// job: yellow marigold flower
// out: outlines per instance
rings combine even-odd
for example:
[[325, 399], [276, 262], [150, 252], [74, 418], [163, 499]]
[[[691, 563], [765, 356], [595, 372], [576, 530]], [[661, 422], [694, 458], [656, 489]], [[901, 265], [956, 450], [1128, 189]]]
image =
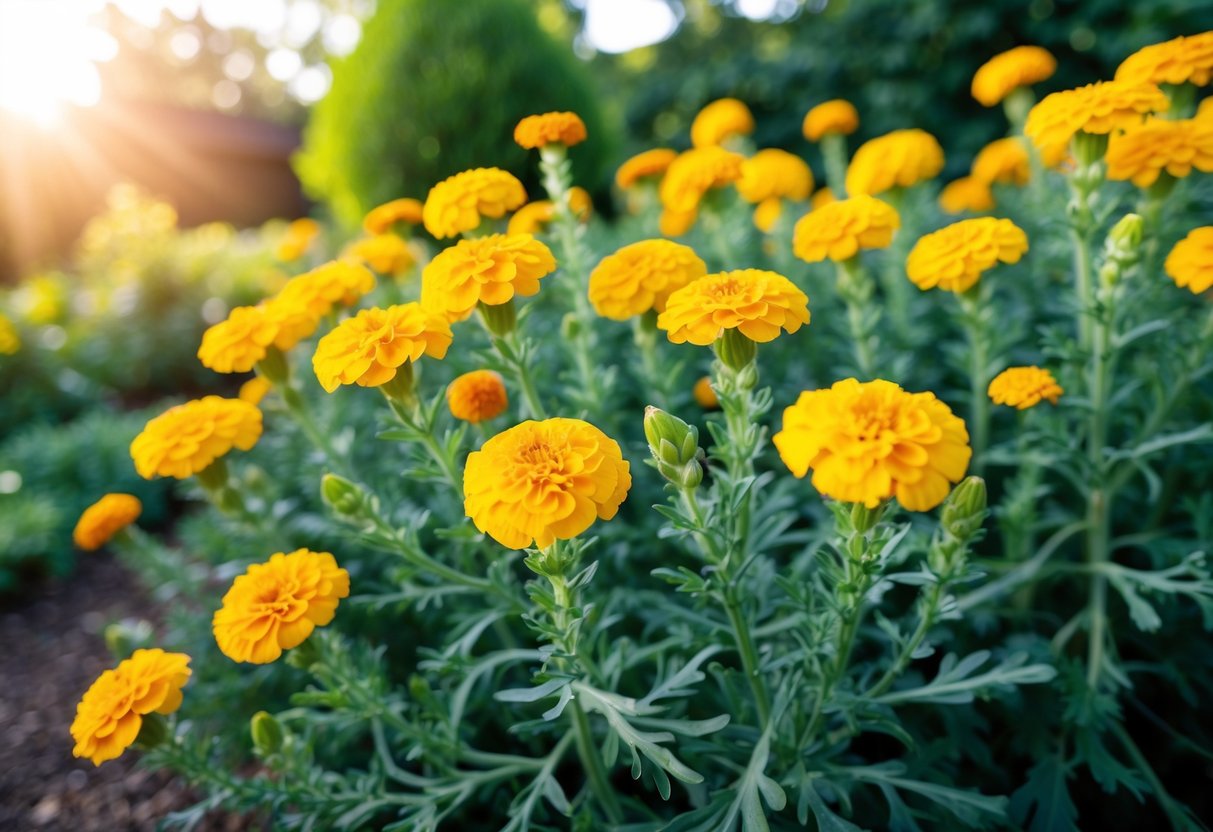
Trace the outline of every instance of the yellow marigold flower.
[[365, 387], [376, 387], [391, 381], [405, 362], [416, 362], [425, 354], [437, 359], [444, 358], [452, 340], [451, 329], [446, 319], [414, 302], [382, 308], [366, 309], [345, 320], [318, 341], [313, 358], [313, 368], [322, 387], [330, 394], [341, 385], [355, 384]]
[[997, 183], [1026, 184], [1030, 178], [1030, 167], [1028, 150], [1021, 137], [1010, 137], [996, 140], [986, 145], [975, 157], [971, 171], [973, 178], [989, 184]]
[[239, 399], [255, 406], [260, 404], [260, 403], [270, 390], [272, 385], [268, 380], [260, 376], [256, 376], [243, 383], [239, 389], [238, 394]]
[[316, 627], [328, 625], [335, 615], [339, 600], [349, 595], [350, 585], [348, 571], [339, 567], [332, 553], [299, 549], [290, 553], [274, 553], [266, 563], [250, 565], [246, 572], [236, 578], [213, 617], [212, 630], [220, 650], [233, 661], [266, 664], [278, 659], [283, 651], [296, 647], [308, 638]]
[[132, 442], [130, 450], [137, 471], [145, 480], [160, 476], [183, 479], [204, 470], [234, 447], [246, 451], [255, 445], [262, 432], [262, 414], [255, 406], [239, 399], [227, 399], [212, 395], [173, 407], [149, 421], [143, 430]]
[[1033, 366], [1007, 368], [990, 382], [987, 392], [994, 404], [1011, 406], [1024, 411], [1045, 399], [1054, 405], [1064, 392], [1049, 370]]
[[1167, 97], [1156, 85], [1126, 81], [1111, 81], [1097, 83], [1048, 95], [1030, 110], [1024, 128], [1025, 134], [1039, 150], [1046, 165], [1055, 166], [1063, 161], [1072, 138], [1080, 131], [1091, 134], [1107, 134], [1140, 124], [1148, 113], [1167, 110], [1169, 103]]
[[320, 233], [321, 229], [320, 225], [316, 220], [309, 218], [299, 218], [290, 223], [279, 242], [275, 253], [278, 260], [289, 262], [302, 257]]
[[823, 187], [814, 192], [810, 200], [810, 206], [811, 210], [818, 210], [826, 205], [839, 201], [830, 187]]
[[656, 148], [641, 152], [627, 159], [617, 170], [615, 180], [620, 189], [626, 190], [632, 187], [641, 179], [663, 175], [669, 166], [678, 155], [676, 151], [666, 148]]
[[834, 383], [830, 388], [802, 392], [796, 403], [783, 412], [783, 429], [772, 438], [781, 458], [796, 477], [803, 477], [812, 469], [812, 482], [819, 492], [830, 498], [874, 508], [883, 501], [894, 497], [909, 511], [927, 511], [939, 505], [949, 493], [950, 485], [963, 479], [972, 455], [965, 423], [931, 392], [909, 393], [890, 381], [878, 380], [862, 383], [853, 378]]
[[753, 215], [754, 224], [759, 230], [765, 233], [770, 233], [777, 223], [783, 212], [783, 200], [777, 197], [771, 197], [760, 202], [755, 208]]
[[375, 236], [387, 233], [397, 221], [413, 225], [421, 224], [423, 219], [423, 203], [419, 200], [412, 198], [399, 198], [377, 206], [367, 213], [363, 221], [363, 228], [369, 234]]
[[710, 189], [722, 187], [740, 179], [744, 156], [713, 146], [694, 148], [679, 155], [670, 165], [660, 185], [659, 196], [664, 207], [675, 214], [688, 214], [697, 210], [703, 197]]
[[884, 248], [890, 244], [894, 233], [900, 226], [900, 217], [892, 206], [874, 197], [862, 195], [847, 199], [828, 203], [808, 213], [798, 221], [794, 229], [793, 250], [797, 257], [810, 263], [822, 261], [827, 258], [840, 262], [855, 256], [862, 249]]
[[693, 390], [693, 396], [696, 402], [703, 408], [707, 410], [715, 409], [719, 407], [719, 400], [711, 384], [711, 379], [707, 376], [703, 376], [698, 379], [694, 385]]
[[1201, 294], [1213, 286], [1213, 226], [1195, 228], [1183, 239], [1174, 246], [1165, 261], [1165, 271], [1179, 287], [1188, 289], [1195, 294]]
[[416, 263], [416, 259], [406, 240], [395, 233], [385, 233], [355, 241], [344, 250], [344, 255], [368, 266], [374, 271], [383, 275], [400, 275]]
[[1116, 80], [1178, 85], [1189, 82], [1198, 86], [1205, 86], [1213, 77], [1213, 30], [1148, 46], [1127, 57], [1118, 68], [1115, 75]]
[[629, 464], [623, 457], [619, 445], [596, 427], [579, 419], [554, 418], [541, 421], [526, 421], [491, 438], [479, 450], [468, 455], [464, 476], [465, 512], [477, 528], [507, 548], [548, 547], [557, 539], [572, 539], [590, 527], [596, 519], [611, 520], [631, 487]]
[[301, 340], [312, 335], [321, 321], [339, 304], [350, 306], [374, 287], [375, 277], [366, 267], [346, 260], [330, 262], [290, 280], [277, 295], [263, 306], [266, 316], [279, 327], [273, 345], [282, 350], [289, 350]]
[[906, 268], [908, 278], [923, 291], [934, 288], [960, 293], [967, 290], [978, 282], [982, 273], [999, 262], [1011, 264], [1018, 262], [1028, 249], [1028, 240], [1025, 232], [1009, 220], [986, 217], [961, 221], [921, 237], [907, 257]]
[[993, 194], [987, 182], [975, 176], [967, 176], [953, 181], [943, 188], [939, 196], [939, 203], [942, 210], [950, 214], [958, 214], [966, 212], [983, 212], [994, 208]]
[[83, 512], [76, 525], [73, 534], [73, 540], [78, 547], [86, 551], [93, 551], [104, 545], [119, 531], [137, 520], [142, 511], [142, 503], [136, 496], [123, 493], [111, 493], [105, 495]]
[[623, 320], [653, 310], [660, 312], [665, 309], [669, 295], [708, 273], [706, 264], [691, 248], [668, 240], [652, 239], [628, 245], [603, 259], [590, 275], [589, 298], [598, 314], [614, 320]]
[[456, 174], [435, 185], [430, 191], [423, 209], [423, 220], [428, 233], [439, 239], [455, 236], [478, 227], [484, 217], [499, 218], [526, 202], [526, 192], [521, 182], [511, 174], [498, 168], [489, 167], [473, 169]]
[[[536, 234], [555, 218], [555, 205], [549, 200], [537, 200], [522, 206], [511, 217], [507, 226], [507, 234]], [[588, 221], [592, 211], [592, 201], [588, 192], [579, 186], [575, 186], [569, 190], [569, 204], [574, 215], [582, 222]]]
[[265, 306], [251, 307], [237, 307], [231, 310], [227, 319], [208, 328], [204, 333], [197, 355], [203, 365], [217, 372], [223, 373], [246, 372], [265, 357], [268, 349], [278, 336], [279, 326], [266, 312]]
[[481, 369], [462, 374], [453, 380], [447, 388], [447, 399], [450, 412], [455, 418], [475, 424], [495, 418], [505, 412], [508, 406], [508, 396], [502, 377], [494, 371]]
[[658, 225], [660, 233], [667, 237], [675, 237], [683, 235], [693, 227], [698, 215], [697, 209], [686, 211], [676, 211], [665, 207], [659, 217]]
[[811, 142], [816, 142], [828, 134], [848, 135], [855, 132], [860, 124], [857, 109], [848, 101], [841, 99], [834, 99], [822, 103], [814, 107], [805, 115], [802, 126], [803, 135]]
[[527, 234], [507, 235], [496, 234], [473, 240], [464, 240], [438, 254], [423, 270], [421, 298], [422, 305], [452, 322], [463, 320], [470, 316], [479, 302], [491, 306], [505, 304], [516, 295], [527, 297], [539, 292], [539, 280], [556, 269], [556, 260], [546, 245]]
[[91, 760], [95, 765], [119, 757], [136, 739], [142, 726], [144, 715], [152, 713], [171, 714], [179, 708], [183, 698], [181, 690], [191, 674], [188, 655], [156, 649], [139, 649], [115, 668], [104, 671], [83, 695], [70, 728], [70, 733], [75, 742], [72, 756]]
[[668, 297], [665, 310], [658, 317], [657, 326], [668, 333], [669, 340], [674, 343], [690, 343], [702, 346], [712, 345], [726, 330], [736, 329], [752, 341], [764, 343], [774, 340], [782, 330], [791, 334], [810, 322], [807, 296], [787, 278], [774, 272], [754, 269], [746, 269], [707, 275], [691, 282]]
[[13, 322], [5, 315], [0, 312], [0, 355], [11, 355], [16, 353], [20, 350], [21, 344], [20, 336]]
[[537, 149], [549, 144], [558, 144], [571, 147], [585, 140], [587, 136], [586, 126], [579, 116], [571, 112], [550, 112], [543, 114], [526, 116], [515, 126], [514, 139], [517, 144], [526, 149]]
[[895, 187], [909, 187], [919, 182], [933, 178], [942, 170], [944, 163], [944, 152], [935, 137], [923, 130], [915, 128], [894, 131], [866, 142], [857, 150], [848, 167], [845, 179], [845, 187], [849, 195], [875, 195]]
[[708, 104], [699, 111], [692, 123], [690, 130], [692, 145], [696, 148], [700, 148], [719, 145], [729, 138], [736, 135], [747, 135], [753, 132], [755, 126], [753, 117], [747, 106], [736, 98], [722, 98]]
[[1163, 171], [1176, 178], [1186, 177], [1194, 167], [1203, 172], [1213, 172], [1213, 118], [1206, 117], [1183, 120], [1174, 120], [1151, 118], [1141, 125], [1110, 136], [1106, 155], [1107, 177], [1112, 180], [1131, 180], [1137, 187], [1146, 188], [1153, 184]]
[[974, 98], [986, 107], [994, 107], [1018, 87], [1029, 86], [1047, 79], [1053, 75], [1056, 69], [1056, 60], [1046, 49], [1035, 46], [1019, 46], [999, 54], [989, 60], [979, 68], [972, 79], [971, 92]]
[[798, 201], [807, 199], [814, 185], [813, 175], [808, 165], [799, 157], [784, 150], [771, 148], [758, 151], [755, 155], [743, 161], [741, 165], [741, 175], [736, 184], [739, 194], [749, 203], [760, 203], [771, 198], [786, 198]]

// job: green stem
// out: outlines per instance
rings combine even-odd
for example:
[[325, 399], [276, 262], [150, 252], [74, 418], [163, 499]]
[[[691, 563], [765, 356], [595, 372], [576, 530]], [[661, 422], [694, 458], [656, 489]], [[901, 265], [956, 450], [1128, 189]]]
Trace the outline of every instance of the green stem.
[[321, 451], [334, 471], [345, 476], [351, 476], [351, 472], [346, 461], [339, 457], [327, 434], [318, 427], [311, 415], [304, 399], [292, 384], [282, 384], [278, 389], [287, 408], [304, 433], [316, 448]]
[[496, 351], [506, 366], [512, 373], [523, 395], [523, 399], [527, 406], [530, 418], [541, 420], [548, 418], [536, 389], [526, 362], [518, 357], [519, 346], [516, 334], [512, 333], [508, 336], [490, 334], [491, 340]]
[[990, 414], [990, 403], [987, 393], [990, 358], [988, 352], [988, 337], [985, 331], [982, 304], [980, 296], [981, 284], [957, 296], [964, 310], [964, 323], [969, 342], [970, 416], [971, 443], [973, 458], [971, 473], [981, 475], [984, 465], [986, 449], [988, 445]]
[[1178, 830], [1192, 829], [1194, 825], [1169, 794], [1155, 771], [1131, 737], [1125, 727], [1119, 721], [1111, 720], [1111, 729], [1131, 757], [1137, 771], [1145, 777], [1161, 807], [1166, 815], [1173, 829]]
[[837, 287], [846, 304], [852, 345], [858, 370], [865, 380], [873, 379], [876, 365], [874, 351], [874, 325], [879, 319], [878, 315], [873, 321], [865, 320], [875, 289], [874, 285], [862, 268], [859, 258], [856, 256], [837, 264]]
[[941, 598], [945, 589], [945, 584], [941, 581], [932, 586], [924, 600], [924, 606], [917, 628], [902, 648], [894, 662], [878, 681], [863, 694], [862, 699], [871, 699], [884, 693], [908, 666], [914, 653], [922, 643], [935, 622]]
[[579, 756], [588, 777], [591, 789], [613, 825], [623, 824], [624, 815], [616, 794], [610, 782], [593, 739], [588, 717], [575, 697], [568, 705], [576, 735], [576, 742]]
[[755, 646], [739, 600], [730, 587], [724, 591], [724, 605], [731, 624], [741, 660], [743, 669], [754, 696], [761, 728], [765, 728], [770, 720], [771, 710], [769, 694], [763, 677], [760, 670]]
[[823, 137], [819, 145], [821, 150], [826, 171], [826, 182], [835, 198], [841, 200], [846, 198], [845, 179], [847, 165], [846, 158], [846, 140], [843, 135], [831, 133]]
[[669, 393], [671, 380], [669, 372], [662, 372], [657, 349], [656, 310], [651, 310], [644, 315], [632, 318], [633, 338], [641, 358], [641, 375], [653, 399], [651, 403], [662, 409], [668, 408], [670, 399]]

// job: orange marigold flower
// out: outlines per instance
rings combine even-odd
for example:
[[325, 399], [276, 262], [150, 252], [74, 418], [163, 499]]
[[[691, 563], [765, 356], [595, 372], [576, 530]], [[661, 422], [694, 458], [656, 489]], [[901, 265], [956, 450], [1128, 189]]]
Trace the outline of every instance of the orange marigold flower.
[[526, 421], [491, 438], [479, 450], [468, 455], [464, 476], [465, 512], [479, 529], [507, 548], [548, 547], [557, 539], [572, 539], [590, 527], [596, 519], [611, 520], [631, 487], [629, 464], [623, 457], [619, 445], [596, 427], [579, 419], [555, 418], [539, 421]]
[[349, 572], [339, 567], [332, 553], [299, 549], [290, 553], [274, 553], [266, 563], [250, 565], [245, 573], [236, 577], [212, 619], [212, 630], [220, 650], [233, 661], [266, 664], [278, 659], [283, 651], [296, 647], [308, 638], [316, 627], [328, 625], [335, 615], [339, 600], [350, 595]]
[[368, 234], [376, 236], [387, 233], [397, 221], [413, 225], [421, 224], [423, 219], [423, 203], [419, 200], [412, 198], [399, 198], [377, 206], [367, 213], [363, 221], [363, 228]]
[[339, 304], [350, 306], [374, 287], [375, 277], [366, 267], [346, 260], [330, 262], [290, 280], [276, 296], [263, 305], [266, 317], [279, 327], [274, 344], [280, 350], [288, 350], [314, 333], [321, 320]]
[[998, 375], [990, 382], [987, 392], [994, 404], [1011, 406], [1023, 411], [1046, 399], [1054, 405], [1064, 392], [1049, 370], [1034, 366], [1008, 368]]
[[267, 351], [278, 336], [279, 326], [266, 312], [265, 306], [251, 307], [237, 307], [231, 310], [227, 319], [208, 328], [204, 333], [197, 355], [203, 365], [217, 372], [223, 373], [246, 372], [265, 357]]
[[999, 262], [1011, 264], [1018, 262], [1029, 248], [1026, 233], [1009, 220], [985, 217], [961, 221], [921, 237], [907, 257], [906, 268], [908, 278], [923, 291], [933, 288], [962, 293], [977, 283], [983, 273]]
[[300, 218], [289, 223], [275, 251], [275, 256], [280, 260], [289, 262], [302, 257], [310, 247], [313, 241], [319, 236], [321, 229], [320, 225], [316, 220], [309, 218]]
[[1189, 82], [1198, 86], [1205, 86], [1213, 77], [1213, 30], [1190, 36], [1183, 36], [1164, 42], [1144, 47], [1124, 60], [1117, 70], [1115, 80], [1177, 85]]
[[774, 272], [754, 269], [746, 269], [707, 275], [691, 282], [668, 297], [665, 310], [658, 317], [657, 326], [668, 333], [669, 340], [674, 343], [690, 343], [702, 346], [712, 345], [727, 330], [735, 329], [754, 342], [765, 343], [774, 340], [782, 330], [791, 334], [810, 322], [807, 296], [787, 278]]
[[358, 240], [345, 247], [344, 256], [366, 265], [376, 272], [383, 275], [400, 275], [416, 263], [416, 259], [406, 240], [395, 233], [384, 233]]
[[1170, 104], [1166, 96], [1155, 84], [1115, 80], [1097, 83], [1048, 95], [1030, 110], [1024, 127], [1025, 135], [1035, 144], [1046, 166], [1055, 166], [1064, 160], [1071, 140], [1077, 133], [1106, 134], [1140, 124], [1148, 113], [1166, 110]]
[[260, 376], [255, 376], [242, 384], [238, 392], [238, 398], [255, 406], [259, 404], [268, 393], [272, 386], [268, 380]]
[[640, 179], [663, 175], [669, 166], [678, 155], [673, 149], [665, 148], [656, 148], [641, 152], [627, 159], [617, 170], [615, 180], [620, 189], [626, 190], [634, 186]]
[[549, 144], [558, 144], [571, 147], [585, 140], [587, 136], [586, 126], [579, 116], [571, 112], [550, 112], [543, 114], [526, 116], [515, 126], [514, 139], [517, 144], [526, 149], [537, 149]]
[[894, 131], [866, 142], [857, 150], [848, 167], [845, 179], [846, 192], [850, 195], [875, 195], [895, 187], [909, 187], [919, 182], [933, 178], [942, 170], [944, 163], [944, 152], [935, 137], [923, 130], [915, 128]]
[[614, 320], [622, 320], [654, 310], [662, 312], [671, 293], [707, 274], [706, 264], [690, 247], [662, 239], [652, 239], [630, 244], [603, 259], [590, 275], [588, 296], [598, 314]]
[[747, 135], [753, 132], [755, 126], [753, 117], [747, 106], [736, 98], [723, 98], [712, 102], [703, 107], [695, 117], [689, 130], [693, 147], [700, 148], [719, 145], [729, 138], [736, 135]]
[[1174, 246], [1165, 261], [1165, 271], [1179, 287], [1188, 289], [1195, 294], [1201, 294], [1213, 286], [1213, 225], [1194, 229]]
[[996, 140], [986, 145], [975, 157], [971, 171], [973, 177], [988, 184], [999, 183], [1026, 184], [1030, 178], [1030, 167], [1028, 151], [1023, 140], [1019, 137], [1009, 137]]
[[78, 547], [86, 551], [93, 551], [105, 545], [118, 531], [135, 522], [142, 512], [142, 503], [136, 496], [123, 493], [111, 493], [105, 495], [81, 514], [73, 533], [73, 540]]
[[1163, 171], [1176, 178], [1186, 177], [1194, 167], [1203, 172], [1213, 172], [1213, 118], [1206, 116], [1187, 120], [1149, 119], [1141, 125], [1110, 136], [1106, 155], [1107, 177], [1112, 180], [1130, 180], [1139, 188], [1147, 188], [1155, 182]]
[[475, 424], [495, 418], [505, 412], [508, 406], [508, 396], [502, 377], [497, 372], [481, 369], [462, 374], [453, 380], [447, 388], [447, 399], [450, 412], [455, 418]]
[[[555, 205], [549, 200], [537, 200], [522, 206], [511, 217], [507, 226], [507, 234], [536, 234], [555, 218]], [[580, 221], [584, 222], [588, 220], [592, 212], [592, 201], [588, 192], [579, 186], [575, 186], [569, 190], [569, 202], [570, 208]]]
[[811, 109], [804, 118], [802, 128], [805, 138], [815, 143], [828, 134], [848, 135], [855, 132], [860, 124], [857, 109], [848, 101], [841, 99], [834, 99], [822, 103]]
[[707, 376], [703, 376], [698, 379], [694, 385], [693, 390], [693, 396], [696, 402], [703, 408], [707, 410], [715, 409], [719, 407], [719, 400], [711, 384], [711, 379]]
[[471, 315], [479, 302], [491, 306], [505, 304], [516, 295], [528, 297], [539, 292], [539, 280], [556, 269], [556, 260], [546, 245], [527, 234], [506, 235], [497, 234], [473, 240], [464, 240], [438, 254], [422, 271], [421, 305], [453, 322], [464, 320]]
[[741, 165], [741, 175], [736, 184], [739, 194], [749, 203], [760, 203], [771, 198], [784, 198], [800, 201], [807, 199], [814, 185], [813, 175], [808, 165], [799, 157], [784, 150], [771, 148], [758, 151], [755, 155], [743, 161]]
[[1035, 46], [1018, 46], [995, 56], [979, 68], [972, 79], [971, 92], [974, 98], [986, 107], [994, 107], [1018, 87], [1029, 86], [1051, 77], [1056, 69], [1056, 60], [1046, 49]]
[[160, 476], [183, 479], [204, 470], [234, 447], [246, 451], [255, 445], [262, 433], [262, 414], [255, 406], [239, 399], [228, 399], [212, 395], [173, 407], [148, 422], [143, 430], [132, 442], [130, 450], [137, 471], [145, 480]]
[[95, 765], [119, 757], [137, 738], [143, 723], [143, 716], [150, 713], [171, 714], [179, 708], [183, 698], [181, 690], [191, 674], [188, 655], [156, 649], [139, 649], [115, 668], [104, 671], [82, 696], [70, 729], [75, 745], [72, 752], [74, 757], [89, 759]]
[[987, 211], [995, 206], [993, 194], [987, 182], [975, 176], [967, 176], [953, 181], [943, 188], [939, 196], [939, 203], [942, 210], [950, 214], [969, 212], [977, 213]]
[[366, 309], [345, 320], [318, 341], [313, 358], [313, 368], [322, 387], [330, 394], [341, 385], [355, 384], [365, 387], [377, 387], [391, 381], [405, 362], [417, 362], [424, 354], [439, 359], [444, 358], [452, 340], [450, 325], [443, 317], [425, 309], [417, 302], [381, 308]]
[[526, 192], [521, 182], [509, 172], [493, 167], [467, 170], [445, 179], [430, 190], [423, 209], [423, 220], [428, 233], [439, 239], [455, 236], [478, 227], [484, 217], [496, 219], [526, 203]]
[[894, 233], [900, 226], [900, 217], [892, 206], [874, 197], [863, 195], [828, 203], [808, 213], [796, 223], [793, 239], [793, 252], [797, 257], [810, 263], [822, 261], [827, 258], [840, 262], [855, 256], [862, 249], [884, 248], [890, 244]]
[[669, 166], [659, 188], [659, 196], [664, 207], [675, 214], [690, 214], [697, 210], [702, 199], [709, 190], [727, 185], [740, 179], [744, 156], [713, 146], [694, 148], [679, 155]]
[[962, 480], [972, 455], [965, 423], [931, 392], [909, 393], [890, 381], [878, 380], [862, 383], [853, 378], [834, 383], [830, 388], [802, 392], [796, 403], [783, 411], [783, 429], [772, 438], [781, 458], [796, 477], [803, 477], [812, 469], [812, 482], [819, 492], [830, 498], [875, 508], [883, 501], [894, 497], [909, 511], [927, 511], [939, 505], [949, 494], [950, 484]]

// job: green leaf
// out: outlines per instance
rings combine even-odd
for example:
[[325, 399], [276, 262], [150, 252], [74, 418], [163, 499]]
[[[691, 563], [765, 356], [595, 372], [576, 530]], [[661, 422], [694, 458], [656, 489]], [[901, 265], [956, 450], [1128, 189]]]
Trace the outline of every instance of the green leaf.
[[862, 832], [862, 828], [834, 813], [825, 803], [814, 786], [814, 778], [807, 777], [802, 781], [799, 793], [800, 804], [811, 810], [816, 820], [819, 832]]
[[1056, 675], [1056, 669], [1048, 664], [1024, 664], [1029, 659], [1027, 653], [1013, 653], [992, 668], [982, 673], [976, 673], [991, 657], [990, 651], [978, 651], [958, 661], [956, 654], [949, 654], [942, 660], [936, 677], [928, 684], [915, 688], [887, 693], [877, 698], [876, 702], [887, 705], [908, 703], [965, 704], [971, 702], [978, 695], [985, 695], [992, 691], [1027, 684], [1041, 684], [1051, 681]]
[[1078, 828], [1076, 824], [1078, 813], [1068, 791], [1067, 781], [1069, 774], [1068, 767], [1059, 756], [1051, 756], [1043, 759], [1030, 770], [1027, 781], [1011, 797], [1009, 807], [1011, 817], [1016, 824], [1030, 832], [1077, 832]]

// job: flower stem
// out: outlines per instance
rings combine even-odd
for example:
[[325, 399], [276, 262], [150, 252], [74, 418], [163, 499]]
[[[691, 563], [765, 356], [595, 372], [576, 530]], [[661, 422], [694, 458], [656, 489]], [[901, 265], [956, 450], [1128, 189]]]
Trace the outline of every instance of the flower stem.
[[624, 819], [623, 811], [605, 770], [600, 756], [594, 743], [588, 717], [575, 697], [568, 705], [569, 710], [576, 734], [576, 742], [579, 756], [588, 777], [591, 789], [613, 825], [621, 825]]
[[724, 605], [731, 624], [741, 660], [743, 669], [754, 696], [761, 728], [765, 728], [770, 720], [771, 710], [769, 694], [759, 667], [757, 652], [739, 599], [731, 586], [724, 591]]
[[990, 404], [987, 393], [990, 358], [988, 352], [988, 339], [980, 294], [981, 284], [957, 296], [964, 311], [964, 323], [969, 343], [970, 409], [970, 427], [973, 458], [971, 473], [978, 475], [982, 473], [989, 434]]
[[[847, 306], [849, 328], [857, 366], [860, 374], [866, 381], [874, 377], [875, 363], [874, 349], [876, 338], [874, 333], [875, 325], [879, 319], [878, 308], [871, 305], [875, 287], [856, 256], [837, 264], [837, 287]], [[866, 319], [873, 308], [877, 311], [873, 319]]]

